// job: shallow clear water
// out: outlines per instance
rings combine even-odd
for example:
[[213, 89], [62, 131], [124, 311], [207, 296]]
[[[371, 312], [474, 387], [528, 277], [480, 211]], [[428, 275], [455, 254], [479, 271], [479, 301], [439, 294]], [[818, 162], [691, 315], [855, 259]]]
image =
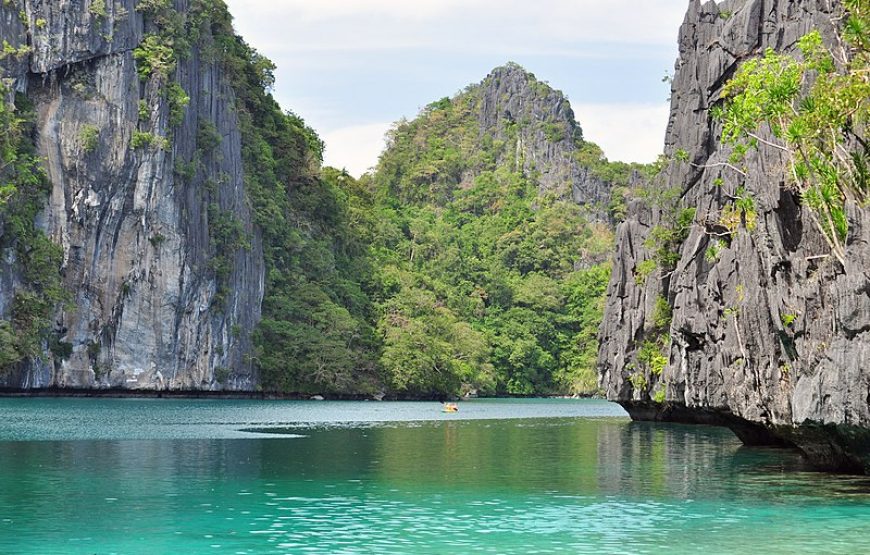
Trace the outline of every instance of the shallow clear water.
[[181, 554], [376, 553], [709, 553], [870, 553], [870, 483], [866, 479], [809, 473], [792, 451], [745, 449], [726, 429], [630, 423], [618, 407], [594, 400], [466, 401], [457, 415], [444, 415], [436, 403], [344, 403], [219, 401], [0, 399], [0, 554], [177, 553]]

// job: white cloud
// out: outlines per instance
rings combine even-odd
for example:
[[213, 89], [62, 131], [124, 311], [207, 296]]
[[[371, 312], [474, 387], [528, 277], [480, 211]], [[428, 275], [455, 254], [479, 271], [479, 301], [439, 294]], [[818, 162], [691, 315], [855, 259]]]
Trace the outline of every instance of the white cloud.
[[667, 104], [578, 104], [572, 106], [583, 130], [585, 138], [599, 145], [611, 161], [639, 162], [644, 163], [652, 162], [663, 150], [664, 138], [669, 116], [669, 108]]
[[523, 17], [517, 18], [518, 22], [534, 21], [545, 39], [573, 42], [607, 42], [629, 44], [655, 44], [672, 45], [677, 37], [676, 23], [682, 21], [686, 8], [685, 0], [582, 0], [539, 0], [533, 3], [522, 0], [511, 0], [513, 4], [525, 6], [532, 12], [527, 14], [520, 12]]
[[[578, 103], [573, 106], [588, 138], [600, 144], [611, 160], [652, 161], [661, 149], [668, 115], [667, 106], [651, 103], [665, 95], [657, 78], [636, 77], [650, 67], [671, 68], [676, 52], [676, 37], [686, 6], [686, 0], [380, 0], [227, 0], [238, 32], [279, 66], [276, 97], [318, 130], [327, 144], [326, 163], [360, 174], [376, 163], [389, 123], [373, 123], [413, 116], [414, 108], [481, 78], [493, 66], [511, 59], [528, 64], [526, 68], [559, 87]], [[550, 60], [545, 71], [533, 60]], [[625, 100], [634, 104], [614, 104]]]
[[425, 20], [456, 8], [461, 8], [470, 3], [480, 3], [480, 0], [276, 0], [232, 0], [228, 3], [232, 6], [239, 6], [249, 11], [256, 11], [266, 14], [271, 18], [288, 15], [307, 22], [351, 18], [361, 15], [375, 15], [392, 19]]
[[564, 44], [674, 44], [677, 26], [685, 9], [685, 0], [536, 0], [404, 0], [228, 0], [239, 30], [259, 47], [269, 52], [293, 52], [339, 50], [355, 51], [418, 48], [424, 47], [445, 50], [482, 51], [508, 47], [517, 54], [540, 50], [543, 43], [552, 48]]
[[322, 133], [322, 138], [326, 145], [324, 165], [345, 169], [354, 176], [358, 177], [376, 165], [378, 158], [385, 146], [385, 135], [392, 125], [391, 123], [375, 123], [363, 125], [353, 126]]

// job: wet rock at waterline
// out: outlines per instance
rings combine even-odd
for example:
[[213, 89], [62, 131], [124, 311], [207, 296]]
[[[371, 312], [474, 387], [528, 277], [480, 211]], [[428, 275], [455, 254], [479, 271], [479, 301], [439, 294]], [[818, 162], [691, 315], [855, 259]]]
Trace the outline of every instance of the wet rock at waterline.
[[[672, 103], [665, 154], [687, 153], [688, 161], [671, 163], [652, 185], [653, 190], [678, 189], [678, 209], [694, 209], [694, 218], [681, 244], [673, 271], [640, 272], [654, 254], [647, 239], [652, 229], [668, 217], [664, 209], [636, 200], [618, 231], [616, 256], [601, 333], [600, 381], [609, 399], [620, 402], [635, 418], [711, 423], [729, 426], [748, 444], [795, 444], [820, 468], [863, 472], [870, 464], [870, 276], [870, 211], [848, 204], [849, 235], [844, 266], [838, 263], [796, 194], [786, 186], [785, 163], [779, 150], [764, 146], [748, 155], [746, 178], [725, 166], [731, 150], [720, 142], [721, 125], [710, 116], [724, 86], [741, 62], [770, 48], [783, 52], [795, 51], [797, 39], [816, 28], [829, 40], [842, 7], [814, 0], [793, 1], [749, 0], [704, 3], [694, 0], [680, 31], [680, 53], [672, 86]], [[718, 241], [714, 222], [741, 187], [754, 199], [754, 226], [746, 226], [727, 241]], [[654, 372], [644, 351], [663, 332], [670, 340]], [[656, 315], [663, 304], [670, 313], [665, 330], [656, 329]]]

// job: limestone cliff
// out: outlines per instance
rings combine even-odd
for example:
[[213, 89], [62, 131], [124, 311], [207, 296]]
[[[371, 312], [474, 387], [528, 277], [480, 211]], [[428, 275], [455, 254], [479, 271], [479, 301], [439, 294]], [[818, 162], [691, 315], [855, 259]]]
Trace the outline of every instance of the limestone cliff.
[[513, 129], [518, 135], [516, 152], [508, 153], [525, 174], [536, 176], [542, 194], [552, 193], [562, 198], [570, 198], [600, 214], [610, 199], [611, 186], [578, 160], [576, 154], [582, 143], [583, 135], [570, 104], [563, 94], [537, 79], [518, 65], [511, 63], [495, 69], [478, 87], [479, 97], [477, 112], [481, 137], [490, 134], [504, 140]]
[[[635, 418], [701, 422], [728, 425], [747, 443], [784, 443], [798, 446], [821, 468], [858, 471], [870, 469], [870, 277], [870, 211], [854, 205], [847, 207], [850, 229], [844, 266], [836, 262], [796, 194], [785, 186], [784, 164], [778, 151], [764, 146], [748, 155], [746, 178], [724, 166], [731, 151], [718, 140], [722, 129], [709, 110], [719, 101], [722, 88], [741, 62], [770, 48], [791, 53], [798, 39], [814, 28], [830, 39], [841, 5], [823, 0], [731, 0], [721, 3], [692, 0], [679, 37], [680, 54], [672, 87], [672, 107], [664, 151], [673, 159], [687, 156], [688, 160], [674, 160], [650, 187], [653, 192], [676, 188], [676, 205], [668, 208], [647, 200], [633, 202], [626, 222], [618, 228], [618, 248], [601, 332], [602, 346], [599, 359], [601, 383], [609, 399], [620, 402]], [[679, 240], [674, 267], [648, 274], [656, 246], [648, 238], [655, 227], [666, 225], [674, 210], [692, 216]], [[751, 226], [744, 217], [740, 230], [723, 241], [717, 221], [738, 196], [754, 198]], [[664, 347], [660, 357], [654, 352], [657, 344]]]
[[[135, 56], [147, 37], [159, 36], [158, 2], [83, 0], [10, 0], [0, 3], [0, 38], [19, 51], [3, 60], [3, 76], [34, 105], [37, 148], [53, 190], [37, 223], [63, 250], [62, 277], [71, 297], [55, 314], [53, 334], [71, 349], [62, 356], [49, 352], [16, 366], [0, 378], [5, 387], [116, 387], [138, 389], [252, 389], [256, 382], [250, 361], [251, 333], [259, 320], [264, 278], [263, 249], [246, 200], [239, 126], [232, 87], [213, 54], [215, 48], [206, 8], [199, 3], [179, 0], [165, 7], [179, 15], [188, 32], [195, 28], [198, 33], [185, 55], [176, 57], [168, 74], [142, 72], [145, 58]], [[19, 284], [14, 247], [4, 244], [0, 318], [7, 318]], [[245, 238], [244, 248], [223, 249], [214, 230], [221, 221], [236, 222]], [[213, 260], [220, 255], [231, 259], [224, 274], [215, 271]]]
[[[441, 159], [425, 173], [416, 176], [406, 167], [391, 162], [396, 145], [389, 145], [378, 169], [380, 175], [387, 175], [395, 182], [415, 180], [419, 182], [432, 181], [427, 190], [418, 184], [393, 191], [395, 195], [408, 200], [429, 196], [430, 190], [448, 199], [455, 187], [467, 188], [481, 172], [501, 167], [526, 175], [538, 183], [540, 194], [573, 201], [586, 208], [588, 213], [599, 219], [605, 219], [614, 184], [598, 175], [591, 166], [608, 164], [597, 149], [597, 155], [585, 152], [586, 141], [569, 102], [564, 95], [513, 62], [494, 69], [481, 83], [471, 85], [452, 99], [445, 98], [430, 105], [412, 125], [418, 125], [418, 139], [424, 141], [436, 136], [453, 149], [438, 153]], [[455, 107], [448, 117], [442, 108], [447, 106]]]

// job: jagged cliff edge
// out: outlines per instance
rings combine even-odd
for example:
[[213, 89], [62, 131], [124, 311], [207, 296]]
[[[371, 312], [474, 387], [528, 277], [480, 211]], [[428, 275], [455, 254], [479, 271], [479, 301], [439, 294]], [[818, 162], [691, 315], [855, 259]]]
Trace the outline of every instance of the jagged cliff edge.
[[[635, 419], [708, 423], [729, 426], [746, 444], [786, 444], [798, 446], [819, 468], [863, 472], [870, 469], [870, 286], [870, 211], [854, 205], [847, 207], [850, 229], [845, 266], [837, 264], [794, 193], [784, 186], [784, 162], [776, 150], [764, 147], [748, 156], [748, 179], [720, 165], [731, 153], [719, 141], [720, 126], [709, 114], [723, 87], [741, 62], [770, 48], [783, 52], [794, 51], [797, 39], [815, 28], [830, 40], [842, 8], [837, 1], [729, 0], [723, 3], [692, 1], [679, 36], [680, 54], [672, 87], [672, 105], [664, 152], [669, 156], [685, 150], [691, 163], [673, 162], [651, 186], [660, 189], [679, 187], [679, 206], [695, 208], [695, 219], [679, 249], [675, 271], [644, 276], [639, 267], [654, 256], [645, 240], [651, 229], [665, 218], [664, 211], [637, 200], [618, 231], [616, 258], [601, 331], [600, 373], [607, 397], [622, 404]], [[744, 228], [714, 256], [705, 255], [715, 238], [709, 225], [737, 195], [741, 186], [754, 198], [757, 221], [752, 230]], [[656, 308], [663, 298], [673, 308], [667, 334], [671, 339], [660, 375], [638, 360], [638, 353], [654, 334]]]

